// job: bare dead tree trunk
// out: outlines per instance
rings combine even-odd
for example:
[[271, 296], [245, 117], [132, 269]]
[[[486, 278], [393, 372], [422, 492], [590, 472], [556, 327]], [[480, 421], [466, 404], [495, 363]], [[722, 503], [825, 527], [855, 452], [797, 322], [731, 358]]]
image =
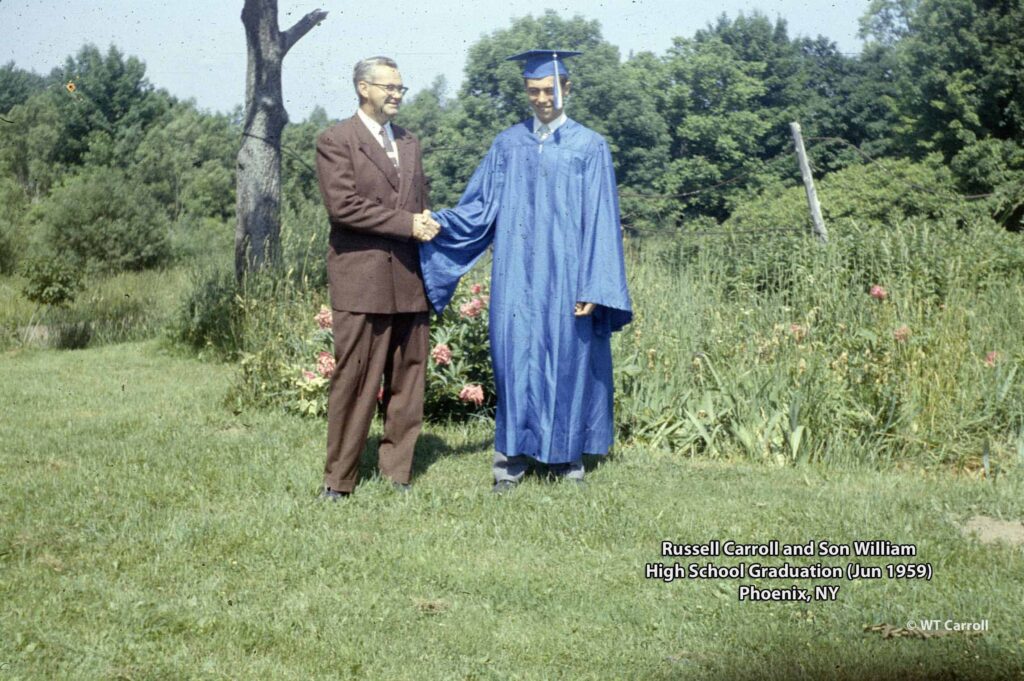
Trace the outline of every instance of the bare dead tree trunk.
[[277, 0], [245, 0], [241, 18], [246, 33], [247, 51], [246, 100], [242, 142], [237, 156], [236, 195], [235, 271], [239, 280], [248, 271], [260, 268], [267, 262], [276, 263], [280, 257], [281, 133], [289, 118], [283, 104], [281, 73], [283, 58], [294, 44], [327, 16], [327, 12], [317, 9], [306, 15], [285, 32], [279, 32]]

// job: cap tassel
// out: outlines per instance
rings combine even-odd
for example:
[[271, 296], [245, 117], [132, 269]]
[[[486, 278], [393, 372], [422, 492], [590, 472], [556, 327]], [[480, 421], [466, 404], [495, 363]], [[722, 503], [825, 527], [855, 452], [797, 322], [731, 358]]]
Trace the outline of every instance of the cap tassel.
[[554, 107], [556, 111], [563, 109], [563, 101], [562, 103], [563, 96], [560, 81], [560, 75], [558, 67], [558, 54], [553, 52], [553, 59], [555, 82], [555, 92]]

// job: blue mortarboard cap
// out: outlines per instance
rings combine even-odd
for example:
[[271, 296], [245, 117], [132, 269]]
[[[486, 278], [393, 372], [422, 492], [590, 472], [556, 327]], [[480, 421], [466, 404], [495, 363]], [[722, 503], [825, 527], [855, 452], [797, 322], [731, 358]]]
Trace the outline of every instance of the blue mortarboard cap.
[[507, 58], [508, 61], [523, 61], [523, 78], [538, 79], [555, 76], [555, 100], [554, 105], [556, 109], [561, 109], [563, 105], [560, 79], [561, 75], [568, 77], [569, 73], [562, 59], [578, 55], [582, 52], [544, 49], [534, 49]]
[[568, 71], [562, 59], [578, 55], [582, 52], [544, 49], [534, 49], [507, 58], [508, 61], [523, 61], [523, 78], [537, 79], [555, 75], [557, 70], [558, 75], [568, 75]]

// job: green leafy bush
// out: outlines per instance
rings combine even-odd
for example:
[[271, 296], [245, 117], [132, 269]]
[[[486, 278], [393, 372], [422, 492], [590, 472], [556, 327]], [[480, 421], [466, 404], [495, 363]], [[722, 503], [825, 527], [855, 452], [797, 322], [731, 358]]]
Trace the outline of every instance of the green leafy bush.
[[[924, 162], [918, 163], [903, 159], [885, 159], [869, 165], [856, 165], [829, 174], [815, 182], [825, 224], [841, 228], [853, 223], [864, 225], [885, 225], [911, 218], [921, 217], [944, 222], [976, 221], [986, 216], [985, 205], [961, 201], [952, 172], [937, 158], [933, 157]], [[784, 229], [811, 229], [805, 189], [801, 185], [762, 193], [758, 197], [742, 199], [734, 206], [730, 219], [724, 224], [730, 228], [747, 230]]]
[[58, 307], [65, 306], [73, 302], [80, 290], [82, 283], [81, 273], [74, 264], [67, 261], [40, 257], [29, 261], [24, 268], [24, 274], [27, 280], [23, 293], [28, 300], [37, 304]]
[[138, 270], [155, 267], [168, 261], [170, 255], [169, 238], [169, 224], [164, 211], [143, 186], [119, 170], [110, 168], [90, 168], [66, 180], [32, 210], [31, 219], [40, 235], [37, 248], [53, 257], [69, 260], [93, 270], [104, 271]]
[[198, 269], [210, 268], [232, 262], [234, 255], [234, 225], [232, 221], [209, 218], [199, 218], [185, 214], [172, 224], [170, 232], [171, 259], [177, 263], [187, 263], [192, 267]]

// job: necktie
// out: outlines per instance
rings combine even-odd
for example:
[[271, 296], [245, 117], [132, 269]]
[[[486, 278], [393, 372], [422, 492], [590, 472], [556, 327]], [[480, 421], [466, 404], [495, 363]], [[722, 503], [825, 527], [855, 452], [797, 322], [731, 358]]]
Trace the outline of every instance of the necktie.
[[383, 142], [383, 147], [388, 157], [396, 169], [398, 168], [398, 163], [397, 154], [385, 127], [381, 126], [380, 132]]
[[551, 132], [549, 125], [545, 124], [541, 125], [537, 132], [540, 141], [542, 142], [546, 140], [550, 136]]

